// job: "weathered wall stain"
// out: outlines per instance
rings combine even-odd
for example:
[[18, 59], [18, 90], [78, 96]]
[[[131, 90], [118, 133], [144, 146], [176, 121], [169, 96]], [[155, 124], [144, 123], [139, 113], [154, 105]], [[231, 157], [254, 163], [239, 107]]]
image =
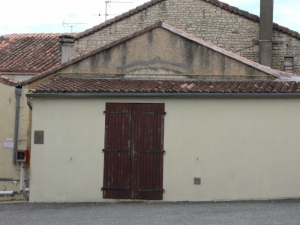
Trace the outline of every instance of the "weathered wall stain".
[[202, 60], [201, 65], [203, 65], [203, 67], [207, 68], [211, 67], [210, 66], [211, 59], [210, 61], [211, 53], [210, 55], [211, 51], [211, 50], [203, 46], [200, 46], [200, 52]]
[[128, 45], [126, 41], [121, 47], [122, 61], [123, 62], [121, 62], [123, 66], [126, 65], [127, 58], [128, 52]]
[[152, 44], [153, 40], [153, 35], [152, 31], [149, 31], [147, 35], [148, 39], [148, 43], [151, 44]]
[[246, 70], [249, 75], [254, 75], [255, 73], [255, 72], [254, 68], [253, 68], [249, 66], [248, 67], [247, 65]]
[[175, 67], [174, 71], [180, 71], [180, 73], [191, 73], [192, 71], [190, 67], [185, 64], [177, 63], [164, 60], [163, 60], [159, 57], [157, 57], [151, 60], [137, 60], [131, 63], [124, 66], [120, 66], [116, 67], [117, 70], [126, 71], [132, 71], [135, 69], [145, 69], [151, 66], [157, 66], [156, 69], [158, 68], [163, 69], [168, 69], [168, 66]]
[[80, 67], [79, 65], [81, 64], [77, 63], [72, 66], [72, 71], [76, 73], [79, 71]]
[[145, 10], [141, 12], [139, 16], [139, 25], [141, 28], [144, 27], [146, 19], [147, 19], [147, 10]]
[[179, 36], [175, 35], [169, 35], [170, 38], [169, 39], [172, 46], [175, 46], [177, 43], [179, 39]]
[[93, 55], [91, 58], [91, 64], [90, 62], [91, 67], [90, 70], [94, 72], [97, 67], [98, 69], [99, 65], [99, 59], [98, 55]]
[[193, 42], [189, 40], [185, 40], [184, 43], [184, 49], [182, 53], [184, 54], [184, 56], [186, 64], [190, 67], [192, 67], [194, 60], [194, 53], [197, 52], [198, 48], [198, 45]]
[[111, 60], [111, 49], [108, 49], [104, 51], [104, 59], [105, 63], [109, 63]]
[[226, 66], [226, 58], [223, 54], [221, 57], [221, 64], [220, 71], [221, 69], [221, 74], [225, 74]]

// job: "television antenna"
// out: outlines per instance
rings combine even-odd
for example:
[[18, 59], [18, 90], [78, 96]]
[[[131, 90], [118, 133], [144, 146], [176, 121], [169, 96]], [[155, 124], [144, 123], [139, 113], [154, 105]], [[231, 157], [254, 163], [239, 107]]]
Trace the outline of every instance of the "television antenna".
[[98, 15], [94, 15], [94, 16], [98, 16], [99, 18], [99, 23], [100, 21], [100, 17], [105, 16], [120, 15], [118, 14], [103, 14], [99, 13]]
[[[112, 15], [114, 14], [108, 14], [108, 7], [107, 6], [111, 7], [109, 3], [134, 3], [132, 2], [120, 2], [108, 0], [106, 0], [105, 3], [105, 21], [107, 21], [107, 16]], [[100, 17], [100, 14], [99, 15]]]
[[81, 24], [87, 24], [85, 23], [67, 23], [63, 22], [66, 20], [63, 20], [62, 24], [65, 29], [65, 25], [66, 26], [71, 28], [71, 34], [72, 32], [73, 27], [77, 27], [75, 26]]

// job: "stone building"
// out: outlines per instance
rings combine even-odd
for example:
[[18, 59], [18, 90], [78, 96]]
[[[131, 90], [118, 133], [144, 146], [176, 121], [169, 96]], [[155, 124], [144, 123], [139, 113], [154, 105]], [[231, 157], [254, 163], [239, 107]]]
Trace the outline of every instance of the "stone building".
[[[152, 0], [132, 10], [76, 35], [75, 38], [75, 43], [71, 51], [72, 57], [76, 57], [91, 51], [111, 42], [117, 40], [143, 28], [150, 26], [157, 21], [162, 21], [186, 32], [227, 50], [240, 55], [256, 62], [259, 62], [259, 17], [217, 0]], [[300, 34], [287, 28], [274, 23], [273, 26], [272, 68], [283, 71], [287, 71], [296, 73], [300, 73]]]

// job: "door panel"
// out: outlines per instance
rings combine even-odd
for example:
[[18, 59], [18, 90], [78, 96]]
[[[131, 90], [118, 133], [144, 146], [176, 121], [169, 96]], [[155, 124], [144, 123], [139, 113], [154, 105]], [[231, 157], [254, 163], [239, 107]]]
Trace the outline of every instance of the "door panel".
[[163, 189], [163, 151], [164, 109], [164, 104], [129, 104], [107, 103], [106, 108], [106, 115], [104, 161], [104, 179], [103, 198], [126, 199], [139, 199], [158, 200], [162, 199]]
[[163, 189], [163, 183], [162, 185], [163, 177], [163, 131], [164, 109], [164, 104], [139, 104], [135, 106], [135, 147], [136, 157], [135, 164], [136, 172], [135, 176], [136, 182], [135, 191], [136, 195], [135, 198], [140, 199], [157, 200], [162, 199]]
[[130, 195], [131, 191], [130, 189], [132, 160], [131, 157], [132, 157], [130, 148], [131, 144], [131, 125], [132, 127], [131, 118], [131, 112], [132, 108], [131, 104], [107, 104], [106, 109], [105, 141], [104, 158], [104, 178], [103, 197], [106, 198], [127, 199], [131, 197]]

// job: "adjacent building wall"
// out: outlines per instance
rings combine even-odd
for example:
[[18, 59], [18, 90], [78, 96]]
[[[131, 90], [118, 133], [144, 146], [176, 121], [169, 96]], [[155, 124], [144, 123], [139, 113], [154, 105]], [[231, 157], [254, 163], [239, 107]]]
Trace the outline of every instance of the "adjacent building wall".
[[[230, 12], [212, 4], [202, 0], [167, 0], [146, 9], [119, 21], [114, 23], [96, 32], [83, 37], [75, 41], [75, 45], [73, 46], [71, 55], [75, 57], [100, 47], [113, 41], [119, 39], [143, 28], [152, 25], [157, 21], [162, 21], [168, 24], [212, 43], [217, 46], [241, 55], [253, 61], [258, 62], [258, 55], [259, 49], [257, 40], [259, 36], [259, 23], [257, 22]], [[293, 57], [294, 68], [294, 72], [300, 73], [300, 60], [299, 56], [300, 52], [300, 40], [290, 35], [274, 29], [273, 40], [275, 41], [273, 47], [272, 68], [284, 71], [284, 57], [289, 56]], [[92, 27], [89, 31], [94, 29]]]
[[15, 92], [15, 87], [0, 83], [1, 95], [0, 113], [1, 117], [0, 124], [1, 129], [0, 138], [1, 142], [0, 149], [0, 163], [1, 167], [0, 174], [0, 190], [4, 190], [17, 191], [19, 187], [18, 185], [19, 175], [19, 165], [15, 165], [12, 163], [13, 157], [13, 148], [15, 117], [15, 107], [16, 103]]
[[[116, 201], [102, 198], [103, 172], [103, 156], [105, 121], [105, 102], [158, 103], [165, 103], [166, 114], [165, 118], [164, 147], [166, 151], [164, 158], [164, 201], [200, 201], [260, 199], [300, 198], [300, 164], [299, 137], [300, 129], [298, 117], [300, 106], [298, 99], [165, 99], [33, 99], [33, 130], [44, 130], [44, 144], [32, 144], [32, 150], [30, 202], [93, 202]], [[193, 178], [201, 178], [201, 185], [195, 185]]]
[[[19, 192], [20, 178], [20, 163], [13, 164], [13, 145], [14, 137], [15, 115], [16, 104], [15, 87], [0, 83], [1, 96], [0, 113], [1, 117], [0, 122], [1, 131], [0, 136], [1, 143], [0, 148], [0, 163], [1, 167], [0, 174], [0, 191], [5, 190], [10, 191]], [[25, 107], [23, 98], [23, 102], [21, 99], [20, 112], [20, 122], [19, 133], [18, 150], [27, 150], [27, 139], [28, 119], [26, 116], [27, 107]], [[15, 199], [16, 196], [4, 197], [6, 196], [0, 196], [0, 200], [6, 200]], [[16, 198], [20, 200], [20, 195]]]

